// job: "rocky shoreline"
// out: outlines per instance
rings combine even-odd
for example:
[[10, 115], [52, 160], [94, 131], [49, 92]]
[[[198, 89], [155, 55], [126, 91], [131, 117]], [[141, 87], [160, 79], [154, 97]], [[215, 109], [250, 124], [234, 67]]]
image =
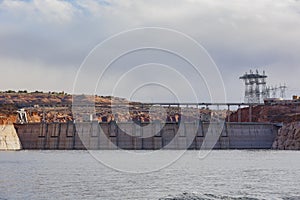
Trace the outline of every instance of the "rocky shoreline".
[[300, 121], [295, 121], [297, 122], [288, 123], [283, 125], [282, 128], [279, 129], [278, 134], [273, 144], [273, 149], [286, 150], [300, 150]]

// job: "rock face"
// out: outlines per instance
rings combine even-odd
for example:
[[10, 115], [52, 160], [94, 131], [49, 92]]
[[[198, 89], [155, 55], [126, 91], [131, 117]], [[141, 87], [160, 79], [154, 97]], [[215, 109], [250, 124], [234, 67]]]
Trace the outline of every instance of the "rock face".
[[[252, 107], [252, 117], [251, 121], [254, 122], [263, 122], [284, 123], [289, 123], [297, 121], [300, 121], [300, 104], [289, 104], [285, 105], [261, 105]], [[249, 122], [250, 117], [249, 114], [250, 112], [249, 107], [246, 107], [234, 112], [230, 115], [230, 121], [233, 122], [238, 122], [239, 114], [240, 111], [240, 117], [241, 122]]]
[[[211, 119], [226, 119], [227, 110], [212, 111], [205, 107], [199, 108], [195, 108], [191, 107], [187, 108], [167, 106], [163, 107], [167, 115], [162, 114], [162, 108], [158, 106], [129, 101], [123, 98], [107, 96], [81, 95], [72, 95], [61, 93], [18, 93], [10, 93], [0, 92], [0, 124], [13, 123], [19, 123], [17, 116], [17, 110], [21, 108], [26, 111], [28, 123], [38, 123], [42, 122], [51, 123], [55, 122], [64, 123], [74, 120], [74, 109], [80, 109], [80, 105], [78, 108], [72, 106], [72, 104], [85, 105], [95, 105], [95, 115], [92, 116], [88, 114], [83, 110], [80, 116], [76, 115], [76, 121], [86, 121], [92, 119], [101, 122], [108, 122], [112, 121], [125, 122], [131, 121], [145, 123], [155, 121], [178, 122], [183, 119], [186, 121], [194, 121], [200, 119], [204, 121], [208, 121]], [[111, 109], [114, 105], [114, 110]]]
[[276, 138], [273, 144], [273, 149], [288, 150], [300, 150], [300, 121], [296, 121], [298, 122], [293, 122], [286, 124], [280, 129]]
[[0, 150], [19, 150], [22, 148], [21, 145], [19, 138], [13, 125], [0, 125]]

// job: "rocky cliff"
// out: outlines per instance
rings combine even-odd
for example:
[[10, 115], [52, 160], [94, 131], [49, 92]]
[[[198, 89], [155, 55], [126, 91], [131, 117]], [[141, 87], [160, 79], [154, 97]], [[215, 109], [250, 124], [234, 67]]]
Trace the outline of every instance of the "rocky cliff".
[[[260, 105], [252, 107], [252, 114], [251, 121], [254, 122], [263, 122], [284, 123], [288, 123], [296, 121], [300, 121], [300, 104], [280, 104], [276, 105]], [[234, 122], [238, 122], [239, 114], [238, 114], [240, 111], [241, 121], [242, 122], [249, 122], [250, 117], [249, 113], [249, 107], [246, 107], [232, 113], [230, 117], [230, 121]]]
[[[20, 92], [20, 93], [13, 92], [0, 92], [0, 124], [13, 123], [17, 122], [17, 109], [23, 108], [26, 110], [29, 122], [40, 122], [43, 120], [46, 122], [63, 122], [72, 121], [72, 114], [71, 109], [73, 96], [69, 94], [62, 92], [58, 93], [54, 92], [44, 93], [40, 92], [24, 93]], [[123, 101], [126, 102], [126, 100], [119, 98], [97, 96], [77, 95], [83, 100], [88, 102], [92, 102], [99, 105], [103, 104], [109, 104], [113, 100]], [[104, 107], [100, 109], [104, 113], [109, 109]]]
[[[63, 93], [43, 93], [39, 92], [31, 93], [1, 93], [0, 94], [0, 124], [17, 122], [17, 110], [21, 108], [25, 109], [29, 123], [43, 121], [48, 123], [55, 122], [62, 122], [73, 121], [72, 109], [72, 102], [73, 98], [79, 99], [81, 104], [86, 102], [86, 105], [95, 104], [96, 116], [92, 116], [93, 120], [97, 120], [100, 122], [107, 122], [114, 121], [127, 122], [132, 120], [136, 122], [164, 121], [171, 122], [178, 122], [183, 118], [188, 121], [192, 121], [200, 118], [204, 121], [208, 121], [215, 118], [225, 118], [227, 112], [226, 110], [216, 111], [212, 111], [206, 108], [200, 108], [200, 109], [191, 107], [187, 108], [177, 107], [172, 107], [165, 106], [165, 114], [160, 106], [145, 104], [138, 102], [130, 102], [125, 99], [116, 97], [91, 96], [85, 95], [78, 95], [74, 96]], [[76, 116], [76, 120], [89, 120], [90, 116], [82, 115], [84, 116]], [[117, 111], [112, 112], [112, 105], [117, 104]], [[185, 110], [184, 115], [182, 113], [183, 109]]]
[[293, 122], [285, 124], [283, 126], [279, 131], [277, 136], [273, 144], [273, 149], [288, 150], [300, 150], [300, 121], [295, 121], [297, 122]]
[[14, 127], [15, 126], [11, 124], [9, 125], [0, 125], [0, 150], [19, 150], [22, 148], [21, 145], [19, 138]]

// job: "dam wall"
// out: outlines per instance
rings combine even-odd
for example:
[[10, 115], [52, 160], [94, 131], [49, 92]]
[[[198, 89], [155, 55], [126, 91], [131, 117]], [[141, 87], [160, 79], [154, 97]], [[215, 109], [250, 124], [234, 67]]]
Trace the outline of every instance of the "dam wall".
[[215, 149], [271, 149], [274, 141], [279, 128], [273, 124], [267, 123], [245, 123], [227, 122], [220, 127], [216, 126], [212, 123], [207, 123], [203, 122], [197, 123], [188, 122], [179, 124], [175, 123], [169, 123], [163, 124], [159, 123], [143, 124], [137, 125], [133, 123], [108, 123], [88, 122], [76, 123], [71, 122], [67, 123], [51, 123], [15, 124], [15, 128], [22, 145], [23, 149], [38, 149], [61, 150], [80, 150], [87, 149], [96, 150], [105, 149], [109, 150], [116, 149], [139, 150], [174, 149], [197, 149], [210, 148], [209, 144]]

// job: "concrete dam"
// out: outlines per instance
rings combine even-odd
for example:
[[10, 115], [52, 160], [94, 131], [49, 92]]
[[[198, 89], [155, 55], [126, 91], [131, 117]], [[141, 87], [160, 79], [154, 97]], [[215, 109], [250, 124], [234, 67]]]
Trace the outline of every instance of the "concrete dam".
[[40, 123], [14, 124], [15, 128], [23, 149], [42, 150], [82, 150], [86, 149], [95, 150], [111, 150], [115, 149], [138, 150], [175, 149], [188, 149], [195, 150], [208, 148], [221, 149], [271, 149], [279, 127], [272, 123], [230, 122], [223, 123], [220, 127], [211, 122], [203, 122], [195, 123], [191, 122], [177, 123], [150, 123], [146, 124], [124, 123], [100, 123], [96, 122], [81, 122], [76, 124], [72, 122], [64, 123]]

